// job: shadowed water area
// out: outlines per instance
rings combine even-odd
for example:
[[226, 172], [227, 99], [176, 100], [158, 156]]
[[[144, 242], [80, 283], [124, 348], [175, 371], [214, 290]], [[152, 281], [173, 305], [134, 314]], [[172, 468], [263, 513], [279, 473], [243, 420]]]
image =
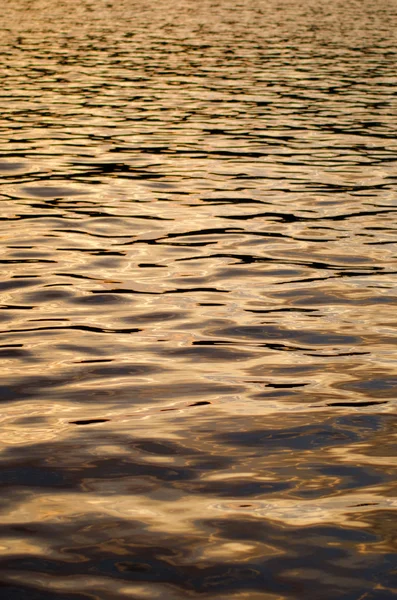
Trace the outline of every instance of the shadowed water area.
[[1, 173], [0, 420], [0, 597], [9, 600], [386, 600], [397, 597], [396, 542], [396, 334], [397, 14], [396, 1], [194, 0], [0, 0], [0, 169]]

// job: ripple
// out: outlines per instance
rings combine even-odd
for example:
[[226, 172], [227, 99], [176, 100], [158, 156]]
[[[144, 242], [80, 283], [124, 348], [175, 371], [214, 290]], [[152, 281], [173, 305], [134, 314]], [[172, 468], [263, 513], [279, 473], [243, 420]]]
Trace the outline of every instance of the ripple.
[[395, 594], [395, 418], [396, 142], [396, 9], [386, 0], [347, 3], [312, 0], [216, 2], [103, 0], [15, 2], [2, 6], [0, 47], [7, 67], [1, 72], [2, 119], [0, 124], [1, 218], [0, 344], [1, 370], [1, 590], [6, 600], [132, 600], [155, 599], [302, 600], [314, 595], [320, 600], [390, 600]]

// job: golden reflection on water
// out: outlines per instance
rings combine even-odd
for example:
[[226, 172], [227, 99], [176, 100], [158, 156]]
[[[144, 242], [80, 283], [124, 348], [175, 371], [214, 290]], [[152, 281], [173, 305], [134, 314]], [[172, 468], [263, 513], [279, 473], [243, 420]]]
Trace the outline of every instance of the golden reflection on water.
[[145, 2], [104, 0], [61, 3], [19, 0], [2, 6], [0, 47], [6, 68], [1, 73], [0, 171], [2, 176], [0, 340], [2, 413], [0, 419], [1, 501], [0, 586], [6, 600], [179, 600], [197, 597], [208, 600], [389, 600], [395, 596], [395, 395], [396, 383], [395, 324], [396, 40], [397, 10], [391, 2], [266, 1]]

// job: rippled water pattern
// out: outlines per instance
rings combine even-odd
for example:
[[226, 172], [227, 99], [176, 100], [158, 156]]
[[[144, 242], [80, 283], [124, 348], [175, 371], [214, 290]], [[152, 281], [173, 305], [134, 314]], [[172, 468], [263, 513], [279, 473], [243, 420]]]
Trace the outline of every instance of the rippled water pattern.
[[1, 0], [0, 148], [1, 192], [1, 453], [0, 596], [6, 600], [389, 600], [397, 596], [395, 466], [396, 343], [397, 9], [396, 1], [197, 0]]

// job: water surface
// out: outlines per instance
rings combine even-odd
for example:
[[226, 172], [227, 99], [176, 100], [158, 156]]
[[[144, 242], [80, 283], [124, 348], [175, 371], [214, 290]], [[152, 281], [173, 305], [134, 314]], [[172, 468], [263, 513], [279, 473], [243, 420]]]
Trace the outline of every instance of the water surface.
[[1, 266], [0, 332], [1, 378], [1, 458], [0, 591], [6, 600], [386, 600], [396, 597], [395, 487], [396, 309], [397, 6], [393, 0], [350, 2], [279, 0], [174, 0], [68, 0], [2, 1], [0, 21], [2, 69], [0, 75]]

